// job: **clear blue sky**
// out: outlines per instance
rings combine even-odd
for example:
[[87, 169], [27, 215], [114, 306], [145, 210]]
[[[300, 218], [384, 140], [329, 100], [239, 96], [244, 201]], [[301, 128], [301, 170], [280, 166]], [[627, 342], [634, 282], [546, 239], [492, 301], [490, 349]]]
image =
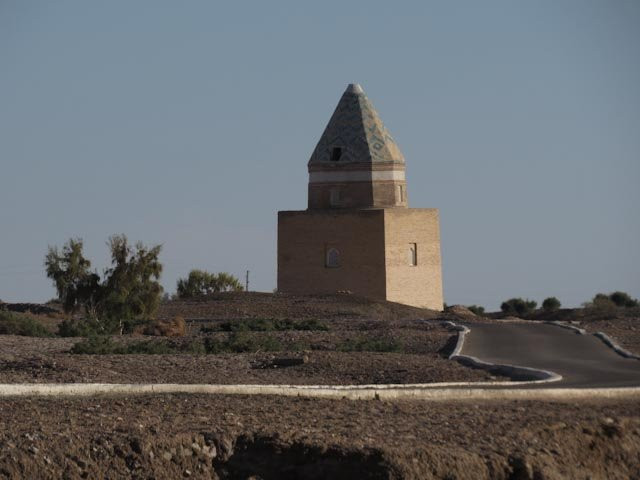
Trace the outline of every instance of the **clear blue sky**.
[[539, 300], [554, 294], [567, 306], [578, 305], [598, 292], [619, 289], [640, 297], [640, 1], [548, 1], [281, 2], [2, 0], [0, 4], [0, 299], [7, 301], [43, 301], [55, 295], [41, 265], [48, 245], [60, 245], [72, 236], [84, 238], [87, 254], [101, 271], [107, 264], [106, 238], [116, 232], [148, 244], [163, 243], [164, 287], [174, 292], [176, 279], [194, 267], [243, 275], [249, 268], [253, 289], [271, 291], [276, 285], [276, 211], [306, 208], [307, 161], [345, 86], [351, 82], [361, 83], [406, 156], [410, 206], [440, 208], [445, 301], [496, 308], [506, 297], [521, 296]]

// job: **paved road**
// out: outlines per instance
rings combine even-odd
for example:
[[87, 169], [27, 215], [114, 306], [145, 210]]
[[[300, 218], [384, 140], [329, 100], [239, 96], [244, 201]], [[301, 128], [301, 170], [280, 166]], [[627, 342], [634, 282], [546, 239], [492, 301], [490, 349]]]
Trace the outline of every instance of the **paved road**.
[[590, 334], [581, 335], [571, 330], [547, 324], [513, 323], [487, 324], [467, 323], [469, 330], [461, 353], [492, 363], [507, 364], [551, 370], [563, 376], [563, 380], [541, 385], [545, 388], [588, 387], [617, 387], [640, 386], [640, 360], [624, 358], [605, 345], [600, 339]]

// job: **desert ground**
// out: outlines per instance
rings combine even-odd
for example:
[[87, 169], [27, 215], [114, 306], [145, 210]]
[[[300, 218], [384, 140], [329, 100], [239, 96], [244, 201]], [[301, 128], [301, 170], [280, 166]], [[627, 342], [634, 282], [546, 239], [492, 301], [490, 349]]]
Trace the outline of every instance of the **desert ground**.
[[[640, 478], [640, 405], [636, 399], [588, 399], [577, 401], [489, 401], [349, 400], [265, 396], [166, 394], [158, 395], [104, 395], [62, 398], [0, 397], [0, 478], [282, 478], [585, 479]], [[180, 315], [186, 322], [185, 335], [171, 338], [136, 334], [113, 337], [113, 344], [159, 343], [170, 350], [147, 354], [81, 354], [69, 352], [83, 338], [0, 335], [0, 383], [127, 383], [312, 384], [427, 383], [449, 381], [510, 380], [448, 360], [459, 333], [443, 321], [501, 323], [502, 318], [476, 317], [461, 307], [438, 313], [385, 302], [372, 302], [347, 295], [312, 297], [238, 293], [217, 295], [204, 300], [165, 302], [157, 316], [168, 321]], [[639, 318], [635, 312], [600, 313], [562, 310], [555, 317], [591, 331], [604, 331], [630, 351], [640, 352]], [[53, 332], [62, 317], [49, 306], [12, 305], [8, 308], [30, 312]], [[241, 338], [240, 351], [207, 353], [201, 345], [222, 343]]]

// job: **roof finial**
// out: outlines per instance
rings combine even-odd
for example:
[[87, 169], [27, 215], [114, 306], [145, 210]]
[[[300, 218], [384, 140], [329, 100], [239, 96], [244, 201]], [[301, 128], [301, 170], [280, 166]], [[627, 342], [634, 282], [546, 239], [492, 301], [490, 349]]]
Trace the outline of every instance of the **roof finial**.
[[347, 92], [357, 94], [364, 94], [364, 91], [360, 85], [361, 84], [356, 83], [353, 83], [349, 84], [346, 90]]

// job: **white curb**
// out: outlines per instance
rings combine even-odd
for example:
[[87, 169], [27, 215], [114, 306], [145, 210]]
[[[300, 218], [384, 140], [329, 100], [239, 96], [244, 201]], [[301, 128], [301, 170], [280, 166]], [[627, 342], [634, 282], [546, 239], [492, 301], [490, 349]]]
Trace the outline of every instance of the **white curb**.
[[640, 360], [640, 356], [632, 353], [622, 347], [618, 344], [610, 337], [603, 332], [597, 332], [593, 334], [602, 340], [605, 344], [613, 349], [617, 353], [623, 357], [633, 359]]
[[517, 399], [553, 399], [564, 400], [568, 399], [617, 398], [640, 397], [640, 387], [618, 388], [550, 388], [538, 389], [428, 388], [416, 388], [411, 385], [406, 385], [401, 388], [368, 388], [346, 386], [342, 388], [330, 386], [255, 385], [210, 385], [188, 384], [0, 384], [0, 397], [44, 396], [51, 397], [91, 396], [96, 395], [179, 394], [257, 395], [272, 395], [302, 397], [331, 398], [359, 400], [390, 399], [449, 400]]
[[[603, 332], [599, 331], [592, 334], [601, 339], [607, 346], [611, 348], [617, 353], [623, 357], [633, 359], [640, 360], [640, 356], [636, 355], [625, 349], [618, 344], [613, 339]], [[582, 335], [587, 335], [587, 330], [580, 328], [560, 322], [556, 321], [548, 321], [544, 323], [546, 323], [558, 326], [564, 328], [573, 330]]]
[[545, 321], [544, 323], [557, 326], [563, 328], [567, 329], [572, 330], [581, 335], [586, 335], [587, 331], [584, 329], [571, 325], [558, 321]]

